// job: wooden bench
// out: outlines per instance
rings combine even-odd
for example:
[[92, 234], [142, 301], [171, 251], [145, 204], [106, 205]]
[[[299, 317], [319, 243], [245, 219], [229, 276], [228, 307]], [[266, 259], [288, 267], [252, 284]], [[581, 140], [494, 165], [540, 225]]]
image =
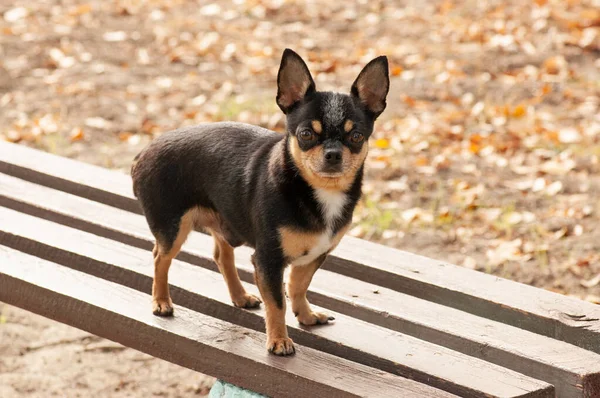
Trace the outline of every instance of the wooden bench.
[[[12, 304], [172, 362], [269, 396], [480, 397], [600, 397], [600, 308], [592, 304], [347, 236], [316, 274], [309, 290], [309, 301], [328, 310], [336, 319], [335, 324], [309, 328], [301, 327], [290, 312], [287, 319], [290, 335], [297, 344], [297, 355], [287, 358], [270, 356], [264, 348], [264, 310], [245, 310], [232, 307], [225, 285], [213, 261], [211, 237], [193, 232], [170, 272], [171, 291], [177, 310], [174, 319], [153, 317], [150, 308], [153, 239], [131, 191], [129, 176], [10, 143], [0, 143], [0, 301]], [[249, 247], [236, 249], [237, 266], [248, 291], [258, 293], [253, 281]]]

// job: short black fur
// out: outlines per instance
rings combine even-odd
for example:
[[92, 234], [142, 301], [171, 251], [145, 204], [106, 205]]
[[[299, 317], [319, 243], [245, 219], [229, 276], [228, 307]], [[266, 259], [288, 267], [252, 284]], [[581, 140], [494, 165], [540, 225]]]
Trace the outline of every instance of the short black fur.
[[[209, 123], [168, 132], [155, 139], [137, 158], [132, 170], [133, 188], [153, 233], [168, 249], [178, 235], [181, 217], [188, 211], [198, 206], [215, 211], [220, 217], [222, 235], [231, 246], [249, 245], [255, 249], [254, 261], [256, 270], [267, 283], [280, 309], [284, 299], [282, 294], [283, 272], [288, 260], [282, 250], [278, 229], [285, 226], [301, 231], [316, 232], [324, 230], [327, 222], [310, 181], [304, 178], [291, 150], [292, 140], [297, 140], [302, 152], [319, 145], [345, 145], [352, 154], [359, 154], [372, 133], [374, 122], [381, 110], [370, 110], [369, 105], [353, 87], [353, 95], [315, 91], [313, 79], [301, 58], [291, 50], [285, 51], [281, 66], [296, 63], [297, 69], [307, 74], [299, 86], [302, 92], [291, 92], [279, 82], [277, 100], [287, 116], [287, 134], [279, 134], [263, 128], [241, 123]], [[351, 184], [343, 190], [347, 200], [333, 227], [334, 233], [350, 223], [353, 211], [361, 195], [363, 168], [362, 163], [353, 176]], [[321, 121], [323, 131], [310, 143], [306, 143], [296, 136], [303, 129], [310, 129], [313, 120]], [[364, 136], [362, 143], [353, 143], [344, 127], [345, 120], [353, 121], [352, 132], [358, 132]], [[387, 59], [379, 57], [376, 61], [385, 65], [384, 85], [389, 86], [387, 75]]]

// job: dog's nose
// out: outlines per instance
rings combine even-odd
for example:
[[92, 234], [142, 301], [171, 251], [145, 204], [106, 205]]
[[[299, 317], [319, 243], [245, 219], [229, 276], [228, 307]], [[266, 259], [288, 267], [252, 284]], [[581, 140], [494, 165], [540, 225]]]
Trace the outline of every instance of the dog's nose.
[[342, 157], [342, 150], [337, 148], [331, 148], [325, 150], [325, 158], [328, 164], [331, 165], [336, 165], [340, 163], [341, 163]]

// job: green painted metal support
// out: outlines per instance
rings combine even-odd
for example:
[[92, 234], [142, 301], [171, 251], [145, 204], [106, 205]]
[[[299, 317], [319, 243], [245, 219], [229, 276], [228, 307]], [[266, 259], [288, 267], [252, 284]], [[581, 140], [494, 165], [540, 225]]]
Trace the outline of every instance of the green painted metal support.
[[213, 386], [210, 391], [209, 398], [267, 398], [266, 396], [247, 390], [225, 382], [218, 379]]

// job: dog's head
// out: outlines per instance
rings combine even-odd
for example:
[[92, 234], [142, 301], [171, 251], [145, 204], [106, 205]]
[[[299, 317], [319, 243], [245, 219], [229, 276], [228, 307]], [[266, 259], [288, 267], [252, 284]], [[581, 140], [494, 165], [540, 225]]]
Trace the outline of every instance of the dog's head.
[[278, 75], [277, 103], [287, 117], [288, 149], [293, 160], [303, 176], [313, 187], [346, 190], [353, 182], [358, 171], [362, 167], [368, 151], [368, 140], [373, 131], [374, 122], [386, 107], [386, 98], [389, 88], [388, 64], [386, 56], [375, 58], [365, 66], [352, 85], [350, 94], [316, 91], [315, 84], [307, 66], [300, 56], [290, 49], [286, 49], [283, 54]]

